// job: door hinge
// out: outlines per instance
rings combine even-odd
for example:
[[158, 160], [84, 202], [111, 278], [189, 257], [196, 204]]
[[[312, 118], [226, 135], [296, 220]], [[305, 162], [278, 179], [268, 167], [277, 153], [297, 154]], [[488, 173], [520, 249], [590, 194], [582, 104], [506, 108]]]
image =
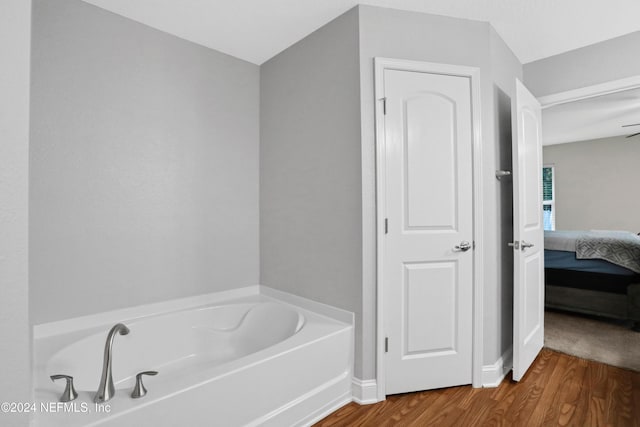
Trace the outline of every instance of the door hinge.
[[388, 353], [388, 341], [389, 341], [388, 337], [385, 337], [385, 353]]
[[387, 98], [385, 97], [381, 99], [383, 104], [383, 115], [386, 115], [387, 113]]
[[385, 218], [384, 223], [384, 234], [388, 234], [388, 218]]

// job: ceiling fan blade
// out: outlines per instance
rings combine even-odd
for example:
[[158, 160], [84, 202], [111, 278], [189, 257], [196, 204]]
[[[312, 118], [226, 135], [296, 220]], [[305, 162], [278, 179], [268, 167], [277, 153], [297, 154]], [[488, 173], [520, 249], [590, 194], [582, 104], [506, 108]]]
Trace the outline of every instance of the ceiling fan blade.
[[630, 138], [635, 136], [640, 135], [640, 132], [639, 132], [626, 136], [626, 138]]
[[637, 124], [632, 124], [622, 125], [622, 127], [640, 126], [640, 123], [635, 123]]

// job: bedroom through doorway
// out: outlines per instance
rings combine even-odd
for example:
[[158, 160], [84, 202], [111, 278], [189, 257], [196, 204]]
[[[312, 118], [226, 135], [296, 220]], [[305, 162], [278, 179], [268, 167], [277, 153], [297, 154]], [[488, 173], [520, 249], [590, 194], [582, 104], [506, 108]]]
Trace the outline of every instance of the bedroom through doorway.
[[640, 235], [639, 199], [633, 196], [640, 178], [637, 162], [640, 157], [640, 79], [633, 86], [615, 90], [615, 81], [606, 93], [577, 96], [571, 93], [577, 100], [562, 100], [562, 96], [543, 97], [543, 202], [545, 229], [545, 346], [568, 354], [625, 368], [640, 371]]

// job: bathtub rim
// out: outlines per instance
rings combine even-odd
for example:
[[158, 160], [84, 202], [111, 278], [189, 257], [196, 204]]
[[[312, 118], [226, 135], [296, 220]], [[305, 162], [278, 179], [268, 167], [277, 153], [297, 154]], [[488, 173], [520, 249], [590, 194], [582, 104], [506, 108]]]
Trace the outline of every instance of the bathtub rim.
[[246, 287], [153, 303], [127, 307], [83, 316], [38, 324], [32, 326], [32, 338], [34, 342], [58, 336], [79, 333], [85, 333], [92, 329], [99, 330], [104, 327], [120, 322], [129, 322], [144, 318], [178, 311], [194, 309], [219, 303], [233, 302], [233, 300], [255, 297], [257, 302], [267, 300], [271, 300], [300, 308], [330, 319], [355, 326], [355, 316], [352, 312], [268, 287], [263, 285], [253, 285]]

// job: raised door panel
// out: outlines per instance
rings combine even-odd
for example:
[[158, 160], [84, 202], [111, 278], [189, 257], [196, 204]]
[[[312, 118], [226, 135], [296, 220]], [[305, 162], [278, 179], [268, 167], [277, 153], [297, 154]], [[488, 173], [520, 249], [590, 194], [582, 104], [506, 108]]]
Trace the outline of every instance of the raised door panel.
[[531, 256], [525, 258], [524, 263], [524, 273], [523, 271], [525, 299], [528, 303], [524, 307], [523, 341], [524, 345], [528, 344], [542, 326], [543, 319], [541, 317], [540, 307], [544, 304], [542, 297], [541, 286], [538, 284], [542, 282], [542, 261], [540, 252], [537, 252]]
[[539, 119], [534, 111], [529, 108], [524, 107], [521, 112], [521, 117], [523, 141], [520, 147], [522, 154], [520, 175], [524, 181], [523, 184], [524, 192], [527, 196], [523, 198], [524, 210], [523, 226], [525, 229], [540, 228], [540, 212], [541, 188], [542, 183], [541, 176], [541, 170], [538, 159], [538, 150], [537, 141], [540, 141]]
[[403, 294], [405, 311], [404, 316], [403, 329], [404, 345], [403, 358], [427, 357], [455, 351], [457, 346], [456, 332], [458, 327], [457, 310], [458, 305], [457, 296], [457, 262], [438, 262], [416, 263], [405, 265], [404, 280], [405, 284]]
[[455, 101], [438, 93], [428, 92], [412, 96], [404, 101], [404, 133], [405, 207], [405, 222], [407, 230], [452, 230], [457, 228], [457, 201], [456, 178], [457, 170], [456, 105]]

